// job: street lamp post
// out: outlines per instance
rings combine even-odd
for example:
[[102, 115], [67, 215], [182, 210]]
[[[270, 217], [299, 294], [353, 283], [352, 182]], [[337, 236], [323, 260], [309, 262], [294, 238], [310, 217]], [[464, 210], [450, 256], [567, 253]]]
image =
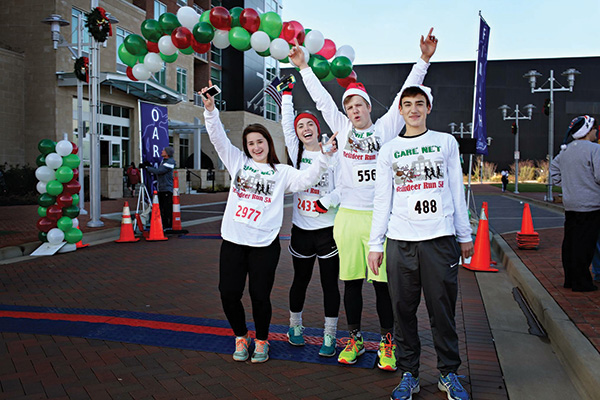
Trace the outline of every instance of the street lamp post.
[[527, 115], [522, 114], [519, 110], [519, 105], [517, 104], [514, 111], [513, 115], [509, 116], [508, 111], [512, 108], [507, 105], [503, 105], [498, 108], [502, 111], [503, 120], [515, 120], [516, 131], [515, 134], [515, 149], [514, 153], [515, 167], [515, 188], [514, 193], [519, 194], [518, 188], [519, 168], [520, 153], [519, 150], [519, 120], [531, 120], [533, 112], [533, 109], [536, 107], [532, 104], [528, 104], [522, 108], [527, 112]]
[[[572, 67], [563, 72], [562, 75], [567, 77], [568, 85], [568, 88], [559, 83], [554, 77], [554, 71], [550, 69], [550, 77], [538, 88], [536, 88], [537, 77], [543, 76], [537, 70], [531, 70], [522, 76], [528, 79], [532, 93], [541, 92], [550, 92], [549, 104], [549, 108], [548, 151], [548, 157], [549, 166], [552, 161], [554, 149], [554, 91], [567, 91], [572, 92], [574, 87], [575, 77], [581, 73]], [[546, 198], [548, 202], [553, 202], [552, 185], [549, 169], [548, 167], [548, 192]], [[559, 85], [559, 87], [555, 87], [555, 83]], [[548, 87], [544, 88], [544, 87], [548, 83]]]

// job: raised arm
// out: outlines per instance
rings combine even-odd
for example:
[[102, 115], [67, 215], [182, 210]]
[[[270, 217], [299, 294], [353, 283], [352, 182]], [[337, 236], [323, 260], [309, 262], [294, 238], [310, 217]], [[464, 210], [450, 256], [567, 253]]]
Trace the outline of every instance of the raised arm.
[[297, 167], [296, 163], [298, 155], [299, 145], [299, 140], [296, 134], [294, 126], [294, 110], [292, 96], [291, 92], [283, 92], [282, 101], [282, 125], [285, 141], [288, 151], [289, 156], [294, 166]]

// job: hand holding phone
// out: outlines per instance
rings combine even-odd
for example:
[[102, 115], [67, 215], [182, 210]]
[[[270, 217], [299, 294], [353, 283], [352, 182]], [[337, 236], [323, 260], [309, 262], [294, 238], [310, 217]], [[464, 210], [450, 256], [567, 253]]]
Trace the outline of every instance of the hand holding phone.
[[206, 97], [207, 94], [211, 96], [213, 98], [221, 92], [221, 89], [216, 85], [212, 85], [212, 86], [208, 88], [205, 92], [201, 93], [201, 95], [205, 100], [209, 99]]
[[294, 84], [296, 80], [294, 76], [295, 75], [290, 75], [285, 78], [278, 84], [276, 88], [278, 92], [282, 92], [289, 88], [291, 90], [290, 85]]

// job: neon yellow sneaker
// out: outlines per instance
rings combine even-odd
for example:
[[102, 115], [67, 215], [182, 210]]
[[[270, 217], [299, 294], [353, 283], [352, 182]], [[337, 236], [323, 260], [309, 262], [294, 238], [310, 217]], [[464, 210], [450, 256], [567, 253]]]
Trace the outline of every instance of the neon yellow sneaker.
[[382, 370], [391, 371], [397, 371], [395, 352], [397, 346], [393, 342], [391, 333], [387, 333], [386, 337], [381, 341], [378, 351], [378, 368]]
[[347, 343], [345, 348], [340, 354], [338, 358], [338, 362], [344, 364], [355, 364], [359, 356], [365, 353], [363, 337], [358, 338], [354, 336], [351, 336]]

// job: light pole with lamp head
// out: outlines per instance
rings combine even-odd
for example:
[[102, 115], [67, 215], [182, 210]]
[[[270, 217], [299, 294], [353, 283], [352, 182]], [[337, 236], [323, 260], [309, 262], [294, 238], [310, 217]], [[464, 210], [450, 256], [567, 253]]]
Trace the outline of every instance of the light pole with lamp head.
[[[531, 70], [522, 76], [528, 78], [531, 90], [531, 93], [542, 92], [550, 92], [549, 107], [548, 154], [548, 160], [549, 166], [552, 161], [554, 149], [554, 91], [567, 91], [572, 92], [574, 87], [575, 80], [575, 76], [581, 74], [580, 72], [573, 68], [569, 68], [561, 74], [567, 77], [568, 85], [568, 88], [559, 83], [554, 77], [554, 71], [550, 69], [550, 77], [538, 88], [536, 89], [537, 77], [543, 76], [537, 70]], [[548, 167], [548, 182], [547, 186], [548, 190], [546, 197], [547, 201], [553, 202], [552, 185], [549, 169]], [[555, 81], [560, 86], [555, 88]], [[544, 88], [547, 82], [549, 86]]]
[[503, 120], [515, 120], [516, 131], [515, 132], [515, 149], [514, 153], [515, 167], [515, 188], [514, 193], [519, 194], [518, 188], [519, 168], [519, 161], [520, 157], [519, 146], [519, 120], [532, 120], [533, 109], [536, 107], [532, 104], [528, 104], [522, 108], [527, 112], [527, 115], [522, 114], [519, 110], [519, 105], [517, 104], [514, 111], [513, 115], [509, 116], [508, 111], [512, 108], [507, 105], [503, 105], [498, 108], [502, 111]]

